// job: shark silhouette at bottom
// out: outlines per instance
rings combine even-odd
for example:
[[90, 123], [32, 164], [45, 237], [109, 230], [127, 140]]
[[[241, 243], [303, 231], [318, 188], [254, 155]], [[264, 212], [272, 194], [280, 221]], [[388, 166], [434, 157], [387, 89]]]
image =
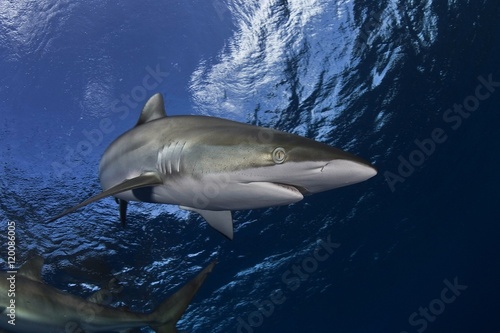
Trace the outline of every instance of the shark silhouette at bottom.
[[164, 301], [152, 313], [137, 313], [100, 304], [81, 298], [59, 290], [44, 283], [41, 279], [41, 271], [44, 260], [38, 255], [28, 261], [14, 274], [7, 272], [0, 272], [0, 332], [5, 331], [15, 333], [53, 333], [57, 332], [72, 333], [92, 333], [97, 332], [120, 333], [131, 332], [132, 329], [149, 326], [157, 333], [169, 333], [178, 332], [176, 324], [216, 263], [215, 261], [211, 263], [202, 270], [190, 281], [175, 293]]

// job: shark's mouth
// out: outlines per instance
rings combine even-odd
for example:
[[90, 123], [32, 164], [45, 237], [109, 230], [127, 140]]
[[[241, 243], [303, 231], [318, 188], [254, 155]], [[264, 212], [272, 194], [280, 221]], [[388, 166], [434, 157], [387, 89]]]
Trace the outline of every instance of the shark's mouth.
[[279, 183], [272, 183], [274, 184], [281, 187], [286, 189], [290, 191], [298, 194], [305, 195], [312, 194], [304, 188], [299, 186], [287, 184]]

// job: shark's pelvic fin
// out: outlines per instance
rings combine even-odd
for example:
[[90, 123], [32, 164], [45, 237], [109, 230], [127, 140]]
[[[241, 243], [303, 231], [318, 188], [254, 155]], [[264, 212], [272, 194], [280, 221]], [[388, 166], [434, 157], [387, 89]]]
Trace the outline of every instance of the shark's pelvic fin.
[[126, 227], [127, 222], [126, 219], [126, 215], [127, 211], [128, 201], [122, 199], [118, 199], [120, 212], [120, 219], [122, 227]]
[[136, 127], [141, 125], [147, 122], [166, 117], [166, 113], [164, 105], [163, 94], [157, 93], [150, 98], [145, 105], [142, 111], [138, 121]]
[[23, 276], [32, 280], [42, 282], [41, 277], [41, 275], [42, 267], [44, 263], [44, 259], [39, 255], [35, 255], [35, 256], [28, 260], [19, 268], [18, 275]]
[[176, 324], [203, 283], [208, 275], [210, 273], [217, 262], [214, 261], [206, 267], [194, 278], [185, 285], [173, 295], [166, 300], [151, 314], [152, 322], [158, 324], [152, 324], [151, 326], [156, 333], [177, 333]]
[[219, 211], [205, 210], [183, 206], [180, 206], [181, 209], [183, 209], [196, 212], [202, 216], [206, 220], [209, 225], [221, 233], [230, 240], [233, 240], [233, 223], [231, 211]]
[[117, 194], [123, 192], [140, 188], [145, 187], [163, 184], [163, 180], [159, 174], [155, 172], [147, 172], [139, 176], [131, 179], [128, 179], [117, 185], [92, 197], [77, 205], [66, 210], [60, 214], [50, 219], [49, 222], [55, 221], [56, 220], [63, 216], [73, 212], [91, 203], [99, 200], [103, 198]]

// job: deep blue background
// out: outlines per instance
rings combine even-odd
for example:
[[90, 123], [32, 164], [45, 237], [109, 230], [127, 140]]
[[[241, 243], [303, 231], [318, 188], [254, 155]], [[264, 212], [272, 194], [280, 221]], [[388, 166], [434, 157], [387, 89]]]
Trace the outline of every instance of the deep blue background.
[[[0, 195], [1, 228], [10, 220], [16, 221], [20, 262], [36, 251], [47, 259], [43, 278], [50, 284], [83, 297], [116, 274], [127, 288], [116, 302], [138, 311], [149, 311], [214, 256], [221, 261], [179, 326], [193, 332], [238, 332], [238, 318], [248, 323], [257, 309], [253, 302], [267, 301], [274, 290], [285, 290], [286, 301], [250, 330], [257, 332], [416, 332], [423, 326], [409, 324], [408, 317], [441, 296], [445, 279], [468, 286], [465, 291], [426, 327], [425, 332], [500, 332], [499, 157], [500, 86], [455, 130], [442, 120], [445, 111], [475, 93], [479, 75], [500, 83], [500, 4], [496, 1], [453, 2], [439, 1], [417, 1], [412, 5], [402, 1], [222, 1], [83, 1], [44, 1], [0, 2], [0, 151], [2, 169]], [[167, 114], [208, 114], [295, 132], [349, 150], [374, 162], [380, 175], [364, 183], [316, 195], [291, 206], [235, 213], [236, 240], [228, 242], [195, 216], [178, 211], [176, 207], [140, 204], [131, 205], [128, 229], [120, 229], [117, 207], [110, 198], [49, 225], [47, 218], [99, 191], [96, 167], [105, 148], [120, 134], [133, 126], [147, 97], [158, 91], [165, 95]], [[392, 192], [384, 176], [388, 172], [397, 173], [400, 156], [407, 159], [417, 147], [414, 141], [428, 139], [435, 128], [441, 128], [448, 138]], [[341, 246], [292, 292], [282, 280], [282, 274], [311, 255], [319, 240], [329, 237]], [[150, 69], [160, 68], [163, 76], [156, 88], [142, 96], [144, 78], [149, 74]], [[102, 121], [111, 123], [113, 128], [90, 144], [86, 134], [99, 129]], [[121, 99], [127, 95], [137, 98], [128, 104]], [[0, 261], [7, 257], [2, 247]]]

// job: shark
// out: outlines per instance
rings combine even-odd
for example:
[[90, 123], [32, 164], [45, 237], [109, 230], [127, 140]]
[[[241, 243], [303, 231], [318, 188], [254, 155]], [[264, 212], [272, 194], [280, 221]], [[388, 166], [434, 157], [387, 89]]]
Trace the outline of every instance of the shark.
[[181, 208], [198, 213], [214, 228], [229, 239], [234, 239], [232, 211], [254, 209], [292, 204], [302, 200], [304, 196], [361, 182], [377, 175], [377, 170], [366, 160], [337, 148], [308, 138], [274, 129], [242, 123], [216, 117], [193, 115], [167, 116], [162, 95], [158, 92], [146, 102], [135, 126], [120, 136], [105, 150], [99, 165], [99, 177], [103, 191], [54, 217], [50, 222], [105, 197], [114, 196], [119, 205], [121, 222], [125, 226], [127, 206], [130, 201], [136, 201], [177, 205]]
[[72, 333], [92, 333], [96, 332], [119, 333], [131, 332], [142, 327], [148, 326], [158, 333], [171, 333], [178, 332], [176, 324], [203, 283], [217, 262], [212, 262], [203, 269], [191, 280], [170, 297], [165, 300], [151, 313], [138, 313], [97, 303], [104, 298], [93, 295], [86, 300], [55, 288], [44, 283], [41, 278], [41, 272], [44, 259], [38, 255], [25, 262], [17, 271], [0, 272], [0, 332], [4, 330], [12, 333], [53, 333], [57, 332]]

